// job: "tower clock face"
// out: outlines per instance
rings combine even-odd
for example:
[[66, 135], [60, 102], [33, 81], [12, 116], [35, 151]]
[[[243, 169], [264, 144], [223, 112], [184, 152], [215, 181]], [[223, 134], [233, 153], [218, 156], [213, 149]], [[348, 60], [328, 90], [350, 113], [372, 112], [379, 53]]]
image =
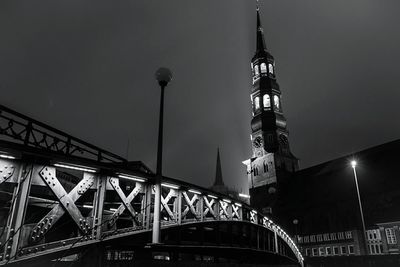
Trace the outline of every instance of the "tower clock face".
[[263, 142], [261, 137], [259, 136], [255, 138], [253, 142], [253, 144], [255, 148], [259, 148], [261, 147]]

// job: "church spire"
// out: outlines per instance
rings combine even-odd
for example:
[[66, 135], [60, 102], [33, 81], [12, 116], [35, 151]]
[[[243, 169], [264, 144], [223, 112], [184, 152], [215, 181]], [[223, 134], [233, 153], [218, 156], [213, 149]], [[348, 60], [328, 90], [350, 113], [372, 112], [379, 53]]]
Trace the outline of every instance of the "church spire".
[[218, 147], [217, 154], [216, 172], [214, 184], [214, 186], [224, 186], [223, 178], [222, 177], [222, 173], [220, 157], [219, 149]]
[[257, 54], [265, 52], [267, 50], [266, 47], [264, 36], [263, 29], [261, 25], [260, 12], [259, 13], [258, 1], [257, 4], [257, 41], [256, 52]]

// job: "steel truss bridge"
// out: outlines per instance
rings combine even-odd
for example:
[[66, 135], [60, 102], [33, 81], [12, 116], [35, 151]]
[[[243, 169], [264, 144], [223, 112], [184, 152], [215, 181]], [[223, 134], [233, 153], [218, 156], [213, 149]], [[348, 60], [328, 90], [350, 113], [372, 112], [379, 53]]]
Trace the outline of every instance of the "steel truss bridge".
[[140, 162], [128, 162], [123, 158], [99, 148], [3, 106], [0, 106], [0, 265], [21, 265], [43, 261], [55, 260], [96, 247], [121, 248], [132, 246], [139, 250], [148, 249], [155, 251], [186, 251], [191, 250], [205, 255], [214, 253], [221, 254], [235, 254], [241, 251], [248, 255], [260, 255], [264, 263], [271, 260], [303, 266], [303, 258], [292, 239], [276, 224], [258, 211], [245, 203], [198, 186], [167, 177], [162, 177], [161, 212], [162, 240], [160, 244], [150, 244], [154, 205], [154, 187], [155, 175]]

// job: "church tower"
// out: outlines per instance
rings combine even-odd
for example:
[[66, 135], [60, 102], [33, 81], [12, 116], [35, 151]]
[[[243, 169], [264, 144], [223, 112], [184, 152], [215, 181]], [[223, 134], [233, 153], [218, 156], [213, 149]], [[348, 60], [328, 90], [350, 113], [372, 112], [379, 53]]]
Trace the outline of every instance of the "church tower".
[[274, 57], [268, 51], [266, 45], [258, 7], [257, 8], [257, 14], [256, 51], [254, 56], [251, 61], [252, 84], [251, 95], [252, 114], [251, 127], [252, 158], [243, 162], [247, 167], [248, 181], [251, 205], [264, 209], [265, 212], [272, 212], [277, 193], [279, 193], [279, 185], [285, 182], [292, 172], [298, 170], [298, 159], [291, 153], [289, 143], [289, 133], [287, 129], [287, 123], [283, 113], [281, 94], [280, 88], [276, 80], [275, 63]]

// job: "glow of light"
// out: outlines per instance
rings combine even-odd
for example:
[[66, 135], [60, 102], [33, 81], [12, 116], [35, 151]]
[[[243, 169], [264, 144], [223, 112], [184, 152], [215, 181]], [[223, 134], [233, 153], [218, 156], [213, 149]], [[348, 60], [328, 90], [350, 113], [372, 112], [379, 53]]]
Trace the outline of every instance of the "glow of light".
[[75, 170], [83, 171], [93, 173], [97, 172], [95, 171], [97, 170], [86, 167], [82, 166], [68, 165], [56, 163], [55, 165], [54, 163], [54, 166], [62, 168], [70, 169]]
[[224, 202], [231, 203], [231, 200], [227, 199], [223, 199]]
[[161, 182], [161, 186], [173, 189], [179, 189], [179, 186], [170, 184], [162, 183]]
[[83, 208], [93, 209], [93, 206], [89, 205], [83, 205]]
[[114, 212], [118, 210], [119, 209], [113, 208], [109, 208], [111, 209], [109, 210]]
[[140, 182], [144, 182], [147, 180], [145, 179], [134, 176], [127, 175], [123, 174], [119, 174], [118, 177], [121, 178], [135, 181]]
[[256, 214], [257, 214], [257, 211], [256, 210], [252, 210], [253, 213]]
[[354, 160], [352, 160], [351, 163], [352, 168], [355, 168], [357, 164], [358, 163]]
[[235, 203], [236, 206], [242, 207], [242, 204], [238, 203]]
[[4, 154], [0, 154], [0, 158], [9, 159], [17, 159], [15, 157], [8, 155]]
[[250, 197], [251, 196], [246, 194], [240, 193], [239, 192], [239, 197], [245, 198], [249, 199]]
[[211, 194], [207, 195], [209, 197], [214, 199], [218, 199], [219, 198], [213, 195], [209, 195]]
[[196, 190], [190, 189], [188, 191], [195, 194], [201, 194], [201, 192]]

